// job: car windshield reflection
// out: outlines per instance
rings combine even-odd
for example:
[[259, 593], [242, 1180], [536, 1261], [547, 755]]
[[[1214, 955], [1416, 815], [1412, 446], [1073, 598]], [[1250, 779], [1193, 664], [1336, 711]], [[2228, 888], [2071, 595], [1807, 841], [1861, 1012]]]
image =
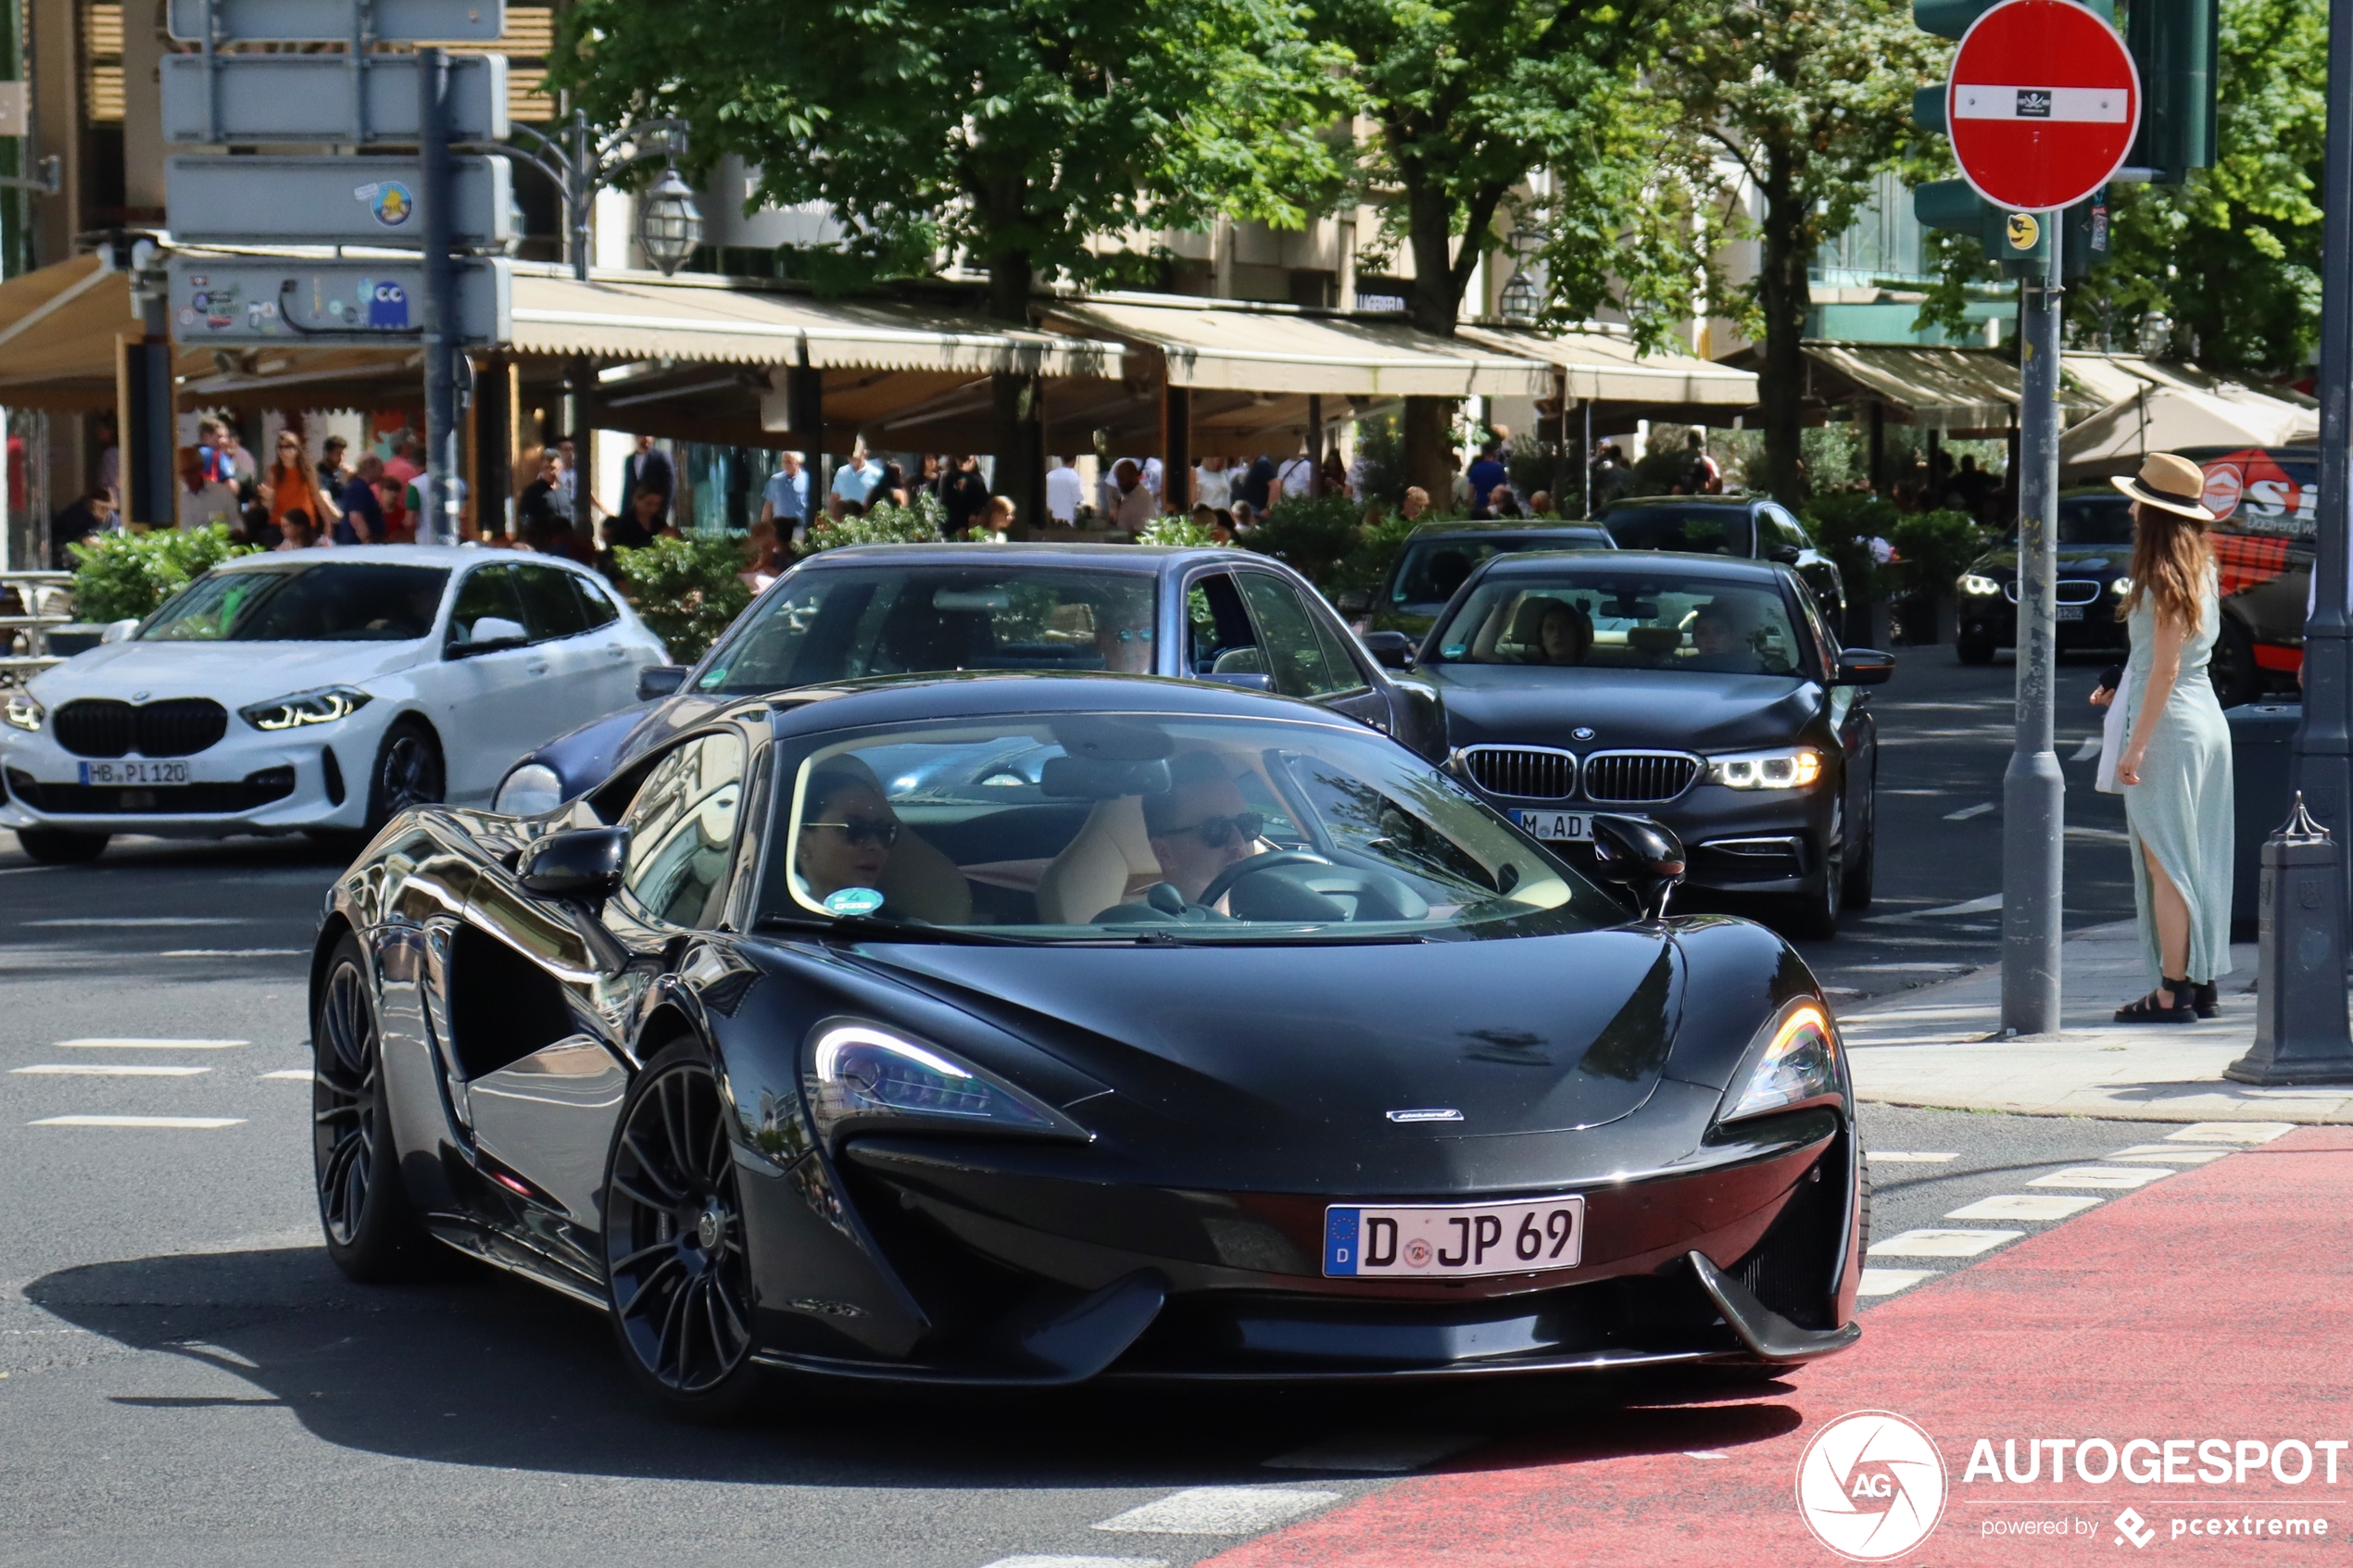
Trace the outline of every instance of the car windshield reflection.
[[407, 641], [426, 637], [434, 622], [448, 576], [447, 569], [396, 564], [321, 562], [214, 572], [192, 584], [152, 615], [136, 634], [140, 641]]
[[1491, 577], [1472, 593], [1433, 640], [1434, 662], [1786, 676], [1804, 673], [1802, 649], [1782, 596], [1774, 585], [1654, 572], [1543, 578], [1520, 575]]

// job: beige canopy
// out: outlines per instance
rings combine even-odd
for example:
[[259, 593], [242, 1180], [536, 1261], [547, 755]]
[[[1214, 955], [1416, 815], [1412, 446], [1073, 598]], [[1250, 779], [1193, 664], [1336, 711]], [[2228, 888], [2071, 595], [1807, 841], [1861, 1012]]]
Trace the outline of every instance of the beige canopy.
[[1522, 328], [1467, 326], [1457, 329], [1458, 338], [1493, 350], [1543, 362], [1554, 368], [1563, 383], [1558, 390], [1570, 400], [1644, 405], [1683, 405], [1731, 409], [1755, 405], [1757, 378], [1754, 372], [1672, 351], [1642, 352], [1628, 334], [1597, 327], [1547, 333]]

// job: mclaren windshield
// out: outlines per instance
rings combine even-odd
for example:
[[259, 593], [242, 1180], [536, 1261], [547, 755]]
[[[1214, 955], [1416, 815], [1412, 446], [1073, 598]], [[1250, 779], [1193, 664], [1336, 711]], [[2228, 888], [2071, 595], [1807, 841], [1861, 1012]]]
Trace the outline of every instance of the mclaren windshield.
[[879, 923], [1029, 941], [1390, 941], [1542, 935], [1622, 923], [1624, 909], [1452, 781], [1383, 738], [1313, 722], [1102, 714], [934, 722], [819, 743], [783, 778], [760, 903], [770, 924]]

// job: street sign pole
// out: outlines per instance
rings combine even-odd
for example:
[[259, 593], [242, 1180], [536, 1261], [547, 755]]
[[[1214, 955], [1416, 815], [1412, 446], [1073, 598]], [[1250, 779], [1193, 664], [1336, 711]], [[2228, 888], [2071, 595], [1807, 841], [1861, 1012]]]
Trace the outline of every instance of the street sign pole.
[[2016, 664], [2016, 726], [2013, 753], [2004, 784], [2004, 900], [2001, 1031], [2006, 1035], [2048, 1035], [2060, 1030], [2064, 779], [2054, 747], [2057, 500], [2064, 213], [2062, 209], [2040, 215], [2048, 231], [2047, 270], [2043, 277], [2020, 282], [2021, 411]]
[[424, 395], [427, 432], [427, 493], [422, 499], [419, 544], [455, 543], [459, 536], [457, 478], [456, 382], [454, 343], [457, 320], [455, 263], [451, 256], [453, 203], [447, 103], [448, 74], [443, 51], [429, 47], [417, 50], [424, 274], [422, 321]]

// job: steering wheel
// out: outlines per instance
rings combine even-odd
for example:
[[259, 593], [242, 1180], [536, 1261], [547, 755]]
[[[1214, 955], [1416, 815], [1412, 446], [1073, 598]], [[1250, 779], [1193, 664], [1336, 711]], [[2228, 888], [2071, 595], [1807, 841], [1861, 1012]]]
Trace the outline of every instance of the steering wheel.
[[1281, 866], [1301, 865], [1332, 866], [1334, 862], [1325, 856], [1307, 850], [1279, 850], [1248, 857], [1229, 867], [1205, 887], [1195, 902], [1203, 907], [1215, 906], [1243, 876]]

